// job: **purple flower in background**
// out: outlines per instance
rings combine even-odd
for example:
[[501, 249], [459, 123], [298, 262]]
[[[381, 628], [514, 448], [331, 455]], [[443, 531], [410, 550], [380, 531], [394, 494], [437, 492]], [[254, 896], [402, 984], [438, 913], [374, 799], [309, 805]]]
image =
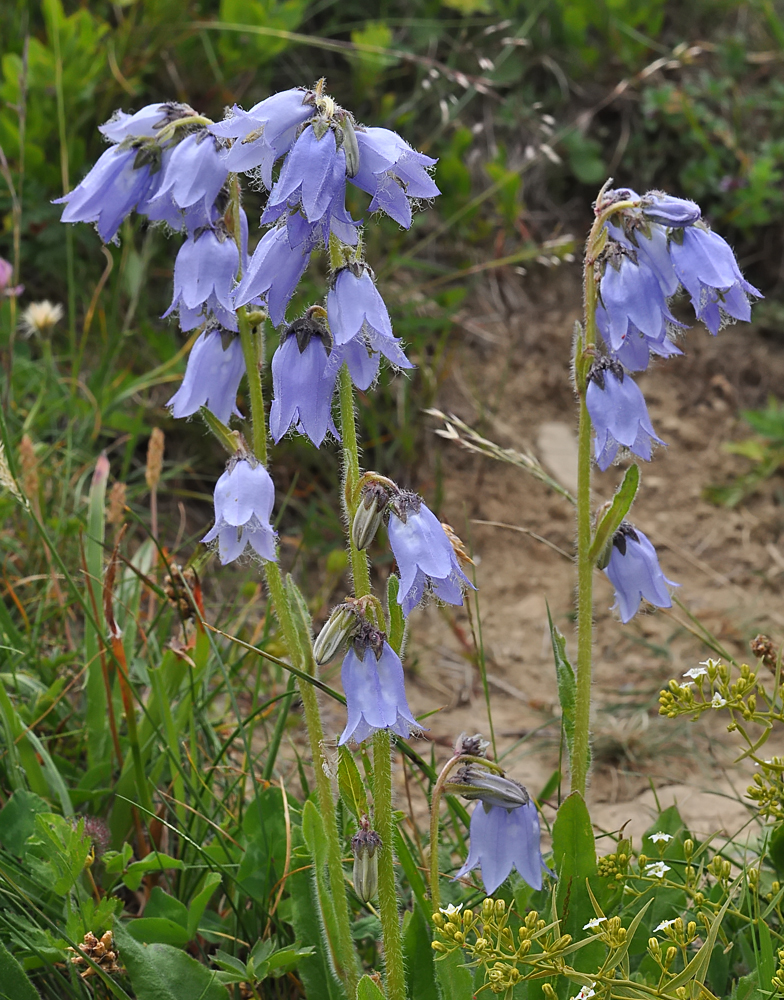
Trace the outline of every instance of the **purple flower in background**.
[[66, 204], [61, 216], [61, 222], [94, 222], [102, 240], [107, 244], [113, 240], [123, 220], [149, 192], [160, 165], [160, 148], [153, 144], [138, 146], [114, 146], [105, 151], [87, 175], [76, 188], [63, 197], [53, 200], [54, 204]]
[[409, 228], [412, 220], [411, 199], [431, 199], [440, 193], [427, 170], [438, 161], [412, 149], [398, 134], [383, 128], [373, 127], [357, 130], [356, 136], [359, 153], [359, 169], [351, 179], [351, 183], [373, 196], [369, 208], [371, 212], [381, 210], [405, 228]]
[[701, 218], [701, 208], [693, 201], [672, 196], [660, 191], [648, 191], [641, 201], [643, 216], [651, 222], [670, 227], [682, 227], [691, 226]]
[[492, 895], [515, 868], [528, 885], [538, 891], [542, 885], [542, 869], [549, 871], [542, 858], [540, 847], [540, 831], [537, 808], [531, 800], [526, 804], [510, 810], [499, 806], [478, 802], [471, 817], [469, 854], [463, 867], [455, 874], [454, 879], [461, 878], [477, 867], [481, 867], [482, 879], [487, 895]]
[[[178, 214], [190, 209], [199, 213], [204, 220], [202, 225], [211, 223], [210, 212], [217, 197], [226, 180], [228, 172], [215, 138], [203, 129], [188, 136], [164, 154], [160, 182], [150, 198], [138, 209], [152, 219], [163, 219], [171, 224]], [[174, 223], [174, 228], [182, 228], [181, 219], [179, 224]]]
[[210, 329], [201, 334], [192, 347], [181, 386], [167, 404], [175, 418], [187, 417], [197, 412], [201, 406], [205, 406], [223, 423], [227, 425], [232, 414], [241, 416], [236, 407], [236, 396], [244, 370], [244, 359], [239, 338], [219, 329]]
[[667, 327], [667, 323], [677, 323], [666, 305], [665, 294], [656, 274], [642, 256], [621, 243], [610, 241], [606, 254], [606, 264], [600, 283], [600, 297], [607, 316], [606, 331], [602, 333], [613, 352], [621, 348], [630, 324], [646, 336], [654, 340], [660, 340]]
[[3, 258], [0, 258], [0, 298], [21, 295], [24, 290], [24, 285], [10, 286], [10, 282], [13, 275], [13, 266]]
[[365, 265], [356, 263], [339, 270], [327, 297], [327, 310], [331, 332], [338, 347], [348, 344], [359, 337], [365, 338], [371, 350], [380, 352], [392, 363], [401, 368], [413, 368], [400, 346], [400, 341], [393, 336], [392, 326], [386, 306], [374, 283], [371, 273]]
[[701, 225], [682, 229], [678, 239], [671, 239], [670, 253], [676, 274], [690, 296], [697, 318], [703, 322], [714, 336], [727, 320], [750, 320], [751, 308], [748, 296], [762, 297], [762, 293], [743, 278], [731, 248], [724, 239], [706, 227]]
[[234, 331], [238, 329], [231, 293], [239, 265], [239, 253], [235, 242], [221, 225], [213, 228], [206, 228], [184, 242], [176, 258], [174, 270], [174, 295], [171, 307], [162, 315], [169, 316], [175, 309], [179, 309], [179, 323], [182, 331], [192, 330], [211, 315], [221, 326]]
[[104, 124], [97, 128], [110, 142], [119, 143], [128, 138], [153, 138], [166, 125], [181, 118], [195, 116], [194, 110], [189, 105], [173, 102], [165, 102], [148, 105], [132, 115], [119, 110]]
[[214, 495], [215, 525], [201, 540], [205, 543], [213, 542], [217, 537], [220, 562], [225, 565], [242, 555], [248, 544], [265, 561], [276, 561], [275, 544], [276, 533], [269, 522], [275, 498], [274, 485], [266, 469], [261, 465], [253, 465], [244, 458], [230, 465], [217, 482]]
[[308, 91], [300, 89], [291, 89], [276, 94], [255, 105], [246, 112], [234, 104], [231, 116], [209, 128], [215, 136], [234, 139], [232, 146], [225, 154], [226, 167], [233, 172], [245, 172], [257, 169], [267, 190], [272, 186], [272, 170], [274, 162], [288, 151], [295, 140], [297, 130], [313, 113], [313, 106], [304, 103]]
[[344, 199], [346, 176], [346, 159], [344, 149], [337, 146], [335, 132], [329, 127], [319, 136], [319, 131], [311, 124], [305, 128], [286, 157], [279, 176], [270, 193], [267, 205], [261, 219], [262, 224], [275, 221], [289, 209], [299, 205], [306, 220], [311, 223], [321, 220], [336, 198], [341, 204]]
[[329, 430], [339, 440], [339, 436], [332, 417], [332, 405], [337, 369], [329, 364], [329, 350], [331, 339], [325, 327], [307, 314], [293, 323], [282, 335], [281, 342], [272, 359], [272, 368], [274, 396], [270, 413], [270, 432], [276, 444], [292, 426], [300, 433], [308, 437], [316, 447], [320, 446]]
[[266, 299], [270, 320], [275, 326], [284, 321], [286, 307], [307, 266], [313, 247], [308, 242], [296, 247], [291, 246], [285, 225], [269, 230], [257, 245], [241, 281], [234, 293], [234, 305], [239, 307], [261, 297]]
[[347, 722], [338, 744], [343, 745], [351, 739], [359, 744], [380, 729], [389, 729], [403, 738], [408, 738], [412, 731], [421, 731], [421, 727], [411, 713], [406, 699], [402, 661], [386, 640], [386, 635], [364, 623], [343, 661], [341, 677], [347, 703]]
[[448, 604], [462, 605], [464, 586], [475, 589], [461, 569], [454, 548], [441, 524], [416, 493], [404, 491], [393, 498], [389, 505], [388, 537], [400, 574], [398, 601], [407, 617], [423, 598], [426, 588], [432, 590], [436, 597]]
[[586, 396], [586, 403], [595, 431], [595, 457], [599, 467], [603, 472], [613, 462], [620, 446], [625, 446], [644, 460], [650, 460], [652, 440], [664, 445], [653, 429], [642, 392], [630, 377], [624, 375], [621, 365], [616, 361], [605, 358], [596, 362], [591, 368]]
[[667, 608], [673, 606], [668, 587], [679, 586], [664, 576], [660, 568], [656, 552], [646, 535], [624, 521], [613, 537], [610, 559], [605, 571], [615, 590], [615, 603], [613, 607], [618, 610], [623, 624], [628, 623], [638, 610], [642, 599], [658, 607]]

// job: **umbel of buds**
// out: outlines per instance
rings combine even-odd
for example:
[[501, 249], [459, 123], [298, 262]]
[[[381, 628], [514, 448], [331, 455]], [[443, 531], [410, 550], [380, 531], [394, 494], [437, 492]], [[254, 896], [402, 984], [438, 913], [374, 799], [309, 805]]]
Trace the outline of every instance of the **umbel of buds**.
[[353, 880], [354, 889], [359, 899], [363, 902], [369, 902], [376, 896], [378, 885], [378, 850], [382, 845], [382, 840], [378, 833], [370, 828], [370, 823], [368, 817], [363, 815], [360, 821], [360, 829], [352, 839], [352, 849], [354, 857]]
[[388, 489], [380, 483], [371, 481], [363, 486], [360, 497], [360, 502], [352, 523], [352, 540], [357, 549], [362, 550], [367, 548], [371, 543], [381, 523], [383, 515], [390, 497]]

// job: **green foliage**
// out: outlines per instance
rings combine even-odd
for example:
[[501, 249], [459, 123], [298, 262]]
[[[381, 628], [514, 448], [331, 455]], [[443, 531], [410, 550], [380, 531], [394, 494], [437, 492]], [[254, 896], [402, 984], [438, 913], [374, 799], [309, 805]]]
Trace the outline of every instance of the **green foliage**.
[[724, 443], [722, 447], [727, 452], [739, 455], [751, 461], [752, 465], [750, 471], [738, 477], [728, 485], [713, 485], [706, 488], [705, 495], [715, 503], [730, 507], [734, 507], [756, 491], [762, 483], [776, 474], [784, 463], [784, 404], [780, 404], [775, 398], [770, 398], [766, 409], [743, 411], [742, 416], [755, 432], [757, 436], [739, 441]]

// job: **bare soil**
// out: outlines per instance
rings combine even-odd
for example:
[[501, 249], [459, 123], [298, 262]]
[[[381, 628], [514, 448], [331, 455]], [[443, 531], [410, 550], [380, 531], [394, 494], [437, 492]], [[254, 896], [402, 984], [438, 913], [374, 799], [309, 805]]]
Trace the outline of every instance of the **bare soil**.
[[[715, 339], [696, 324], [680, 344], [685, 356], [655, 363], [639, 379], [657, 433], [668, 442], [642, 470], [642, 486], [630, 518], [656, 545], [664, 574], [680, 584], [677, 596], [740, 662], [750, 660], [749, 640], [762, 631], [780, 642], [784, 634], [781, 582], [784, 571], [784, 507], [776, 499], [776, 478], [735, 509], [716, 507], [703, 498], [704, 487], [745, 471], [749, 463], [722, 450], [722, 443], [751, 434], [738, 411], [764, 405], [769, 394], [779, 394], [784, 374], [784, 350], [748, 324], [726, 327]], [[554, 667], [547, 626], [546, 602], [574, 654], [573, 606], [574, 570], [569, 559], [513, 526], [538, 534], [569, 554], [573, 549], [573, 512], [570, 504], [519, 469], [471, 453], [432, 434], [424, 469], [442, 469], [445, 501], [441, 511], [475, 553], [482, 641], [486, 655], [492, 714], [499, 755], [514, 746], [505, 762], [513, 776], [538, 793], [559, 763], [559, 722]], [[629, 822], [628, 831], [638, 836], [649, 826], [657, 797], [663, 807], [675, 801], [694, 832], [735, 834], [751, 817], [743, 796], [752, 768], [734, 763], [738, 737], [726, 733], [726, 715], [695, 724], [665, 720], [658, 716], [658, 693], [671, 677], [677, 678], [711, 653], [690, 631], [682, 610], [641, 612], [625, 627], [612, 610], [612, 586], [597, 572], [594, 687], [594, 770], [589, 797], [596, 828], [612, 831]], [[451, 371], [437, 403], [505, 447], [532, 449], [553, 472], [568, 482], [576, 416], [569, 376], [572, 331], [580, 313], [580, 277], [577, 265], [568, 265], [532, 280], [509, 271], [496, 274], [477, 292], [455, 332]], [[447, 759], [452, 741], [461, 732], [490, 731], [467, 610], [431, 606], [412, 614], [408, 658], [410, 700], [416, 714], [440, 708], [427, 722], [438, 760]], [[595, 476], [596, 503], [612, 496], [627, 462]], [[434, 494], [436, 482], [433, 475], [418, 484], [425, 496]], [[430, 747], [420, 740], [416, 747], [427, 755]]]

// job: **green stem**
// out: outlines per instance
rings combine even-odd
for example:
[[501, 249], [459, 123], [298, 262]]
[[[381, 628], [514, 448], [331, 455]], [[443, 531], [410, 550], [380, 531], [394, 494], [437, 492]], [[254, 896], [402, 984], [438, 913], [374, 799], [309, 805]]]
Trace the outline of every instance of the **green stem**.
[[[351, 923], [346, 893], [342, 851], [330, 778], [322, 766], [324, 735], [315, 687], [299, 678], [298, 685], [304, 711], [314, 769], [319, 809], [327, 839], [328, 858], [327, 862], [337, 923], [337, 953], [332, 956], [336, 971], [344, 982], [349, 998], [354, 999], [359, 979], [359, 973], [351, 931]], [[315, 664], [311, 655], [303, 656], [282, 576], [277, 563], [265, 562], [265, 574], [270, 596], [288, 649], [297, 666], [315, 676]]]
[[593, 626], [593, 596], [592, 592], [594, 561], [590, 554], [592, 538], [591, 515], [591, 437], [592, 425], [586, 402], [587, 378], [595, 354], [597, 290], [595, 267], [598, 257], [606, 242], [605, 223], [610, 216], [634, 204], [630, 202], [620, 202], [598, 213], [587, 240], [584, 270], [584, 328], [575, 339], [573, 368], [579, 401], [577, 514], [577, 556], [578, 576], [577, 599], [577, 679], [574, 738], [571, 765], [571, 789], [585, 795], [590, 764], [590, 726]]
[[250, 404], [252, 431], [252, 446], [254, 454], [261, 464], [267, 465], [267, 434], [260, 366], [260, 360], [262, 353], [262, 341], [261, 326], [257, 327], [256, 334], [252, 330], [245, 307], [239, 307], [237, 314], [242, 349], [245, 362]]
[[378, 885], [379, 907], [383, 936], [386, 979], [386, 1000], [405, 1000], [406, 994], [403, 952], [392, 846], [394, 833], [392, 800], [391, 761], [391, 738], [389, 730], [383, 729], [376, 732], [374, 739], [374, 826], [382, 841], [378, 859]]
[[358, 504], [357, 490], [360, 478], [358, 441], [356, 431], [353, 387], [348, 367], [344, 363], [339, 374], [339, 396], [344, 468], [344, 481], [343, 504], [349, 527], [348, 536], [355, 597], [369, 596], [371, 588], [368, 560], [365, 552], [357, 549], [352, 540], [350, 527]]

